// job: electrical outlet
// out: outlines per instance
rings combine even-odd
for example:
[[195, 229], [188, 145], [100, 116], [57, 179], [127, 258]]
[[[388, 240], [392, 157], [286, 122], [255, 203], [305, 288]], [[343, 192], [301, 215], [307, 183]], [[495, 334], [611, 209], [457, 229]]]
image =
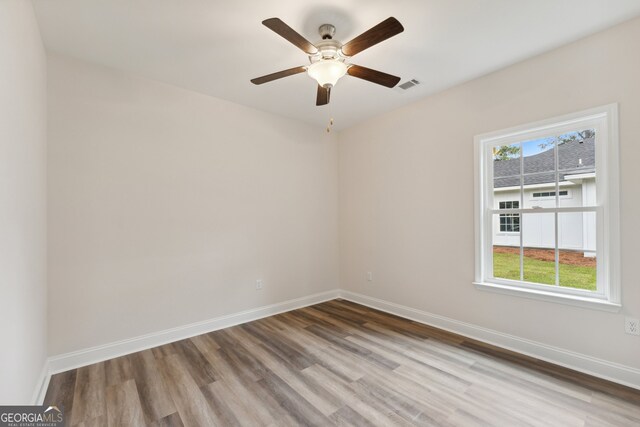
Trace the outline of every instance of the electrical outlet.
[[256, 279], [256, 290], [260, 290], [263, 289], [263, 283], [262, 279], [258, 279], [257, 281]]
[[636, 335], [640, 335], [640, 320], [635, 318], [625, 317], [625, 331], [627, 334]]
[[371, 282], [372, 280], [373, 282], [373, 276], [372, 272], [367, 272], [366, 277], [367, 277], [367, 281]]

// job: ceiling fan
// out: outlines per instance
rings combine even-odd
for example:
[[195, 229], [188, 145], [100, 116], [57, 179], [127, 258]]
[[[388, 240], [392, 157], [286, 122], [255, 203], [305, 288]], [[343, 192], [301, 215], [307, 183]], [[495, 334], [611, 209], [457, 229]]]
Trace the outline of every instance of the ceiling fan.
[[357, 65], [347, 62], [350, 58], [366, 49], [375, 45], [404, 31], [403, 27], [396, 18], [390, 17], [345, 44], [333, 39], [335, 32], [335, 26], [326, 23], [318, 28], [322, 40], [314, 45], [278, 18], [265, 19], [262, 24], [281, 36], [309, 55], [310, 65], [296, 67], [252, 79], [251, 82], [258, 85], [289, 76], [305, 72], [318, 83], [316, 105], [321, 106], [329, 103], [331, 90], [340, 78], [346, 74], [387, 87], [392, 88], [400, 81], [399, 77]]

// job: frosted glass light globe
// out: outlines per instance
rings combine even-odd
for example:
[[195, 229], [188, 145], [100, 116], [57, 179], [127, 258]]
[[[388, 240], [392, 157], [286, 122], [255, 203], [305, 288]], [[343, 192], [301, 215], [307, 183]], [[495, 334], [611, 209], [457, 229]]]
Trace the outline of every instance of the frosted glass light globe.
[[345, 63], [337, 60], [321, 60], [310, 65], [307, 70], [309, 76], [317, 81], [320, 86], [324, 87], [328, 86], [333, 87], [341, 77], [345, 75], [348, 67]]

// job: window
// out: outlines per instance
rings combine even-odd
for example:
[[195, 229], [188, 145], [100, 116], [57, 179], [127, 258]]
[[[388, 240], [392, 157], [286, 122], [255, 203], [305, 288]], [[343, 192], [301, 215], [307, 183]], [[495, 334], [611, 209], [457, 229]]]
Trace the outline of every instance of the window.
[[[533, 195], [534, 198], [549, 197], [555, 197], [556, 193], [555, 191], [550, 191], [552, 192], [534, 192]], [[564, 191], [560, 191], [559, 194], [561, 196], [567, 196], [569, 191], [565, 190]]]
[[[520, 215], [516, 213], [508, 213], [506, 214], [500, 214], [500, 232], [519, 232], [520, 224]], [[519, 201], [505, 201], [503, 202], [499, 202], [499, 209], [519, 209]]]
[[582, 306], [613, 310], [620, 309], [620, 287], [619, 270], [617, 105], [612, 105], [476, 137], [476, 286], [480, 289]]

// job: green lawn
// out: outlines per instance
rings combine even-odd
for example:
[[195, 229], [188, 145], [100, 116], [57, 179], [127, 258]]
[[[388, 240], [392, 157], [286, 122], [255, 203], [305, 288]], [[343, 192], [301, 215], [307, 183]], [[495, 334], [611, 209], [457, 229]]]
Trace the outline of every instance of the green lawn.
[[[560, 280], [560, 286], [576, 288], [594, 291], [596, 288], [596, 267], [591, 267], [560, 264], [559, 268]], [[524, 279], [529, 282], [547, 284], [555, 284], [555, 267], [554, 262], [546, 261], [542, 261], [524, 256]], [[516, 280], [520, 280], [520, 262], [518, 254], [494, 253], [494, 277]]]

